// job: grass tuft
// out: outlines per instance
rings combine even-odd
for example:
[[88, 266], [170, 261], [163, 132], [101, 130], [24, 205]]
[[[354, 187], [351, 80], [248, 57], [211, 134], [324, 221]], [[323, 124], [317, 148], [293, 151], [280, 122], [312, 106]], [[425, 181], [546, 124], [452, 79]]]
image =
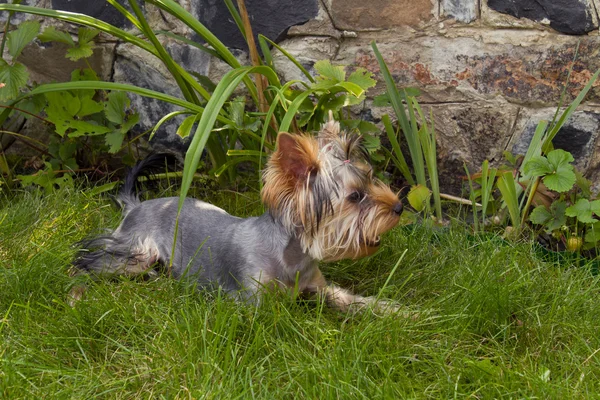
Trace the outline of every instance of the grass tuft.
[[[530, 244], [508, 243], [496, 237], [470, 235], [460, 226], [437, 231], [422, 227], [398, 227], [385, 237], [383, 249], [369, 259], [322, 265], [328, 279], [363, 294], [386, 297], [400, 302], [413, 317], [378, 317], [370, 313], [348, 316], [311, 301], [294, 301], [279, 294], [268, 295], [260, 307], [237, 304], [218, 292], [204, 293], [187, 283], [162, 278], [144, 282], [133, 280], [94, 283], [74, 309], [67, 305], [67, 294], [74, 281], [66, 274], [78, 240], [119, 224], [119, 213], [107, 200], [75, 190], [62, 190], [50, 196], [26, 191], [0, 203], [0, 398], [283, 398], [291, 394], [301, 398], [493, 398], [504, 397], [579, 398], [594, 397], [600, 392], [599, 279], [587, 268], [541, 262]], [[220, 193], [209, 200], [237, 215], [258, 215], [262, 207], [256, 193]], [[390, 278], [394, 266], [406, 249], [403, 260]]]

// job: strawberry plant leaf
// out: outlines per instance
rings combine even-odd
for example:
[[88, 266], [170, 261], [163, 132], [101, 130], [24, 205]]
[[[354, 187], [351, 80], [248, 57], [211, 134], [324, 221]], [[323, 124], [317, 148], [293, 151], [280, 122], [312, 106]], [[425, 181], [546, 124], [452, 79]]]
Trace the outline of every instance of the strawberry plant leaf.
[[115, 154], [119, 151], [122, 145], [125, 135], [122, 131], [118, 130], [110, 132], [105, 135], [105, 142], [109, 147], [109, 153]]
[[373, 74], [369, 71], [363, 68], [358, 68], [348, 77], [347, 81], [356, 84], [364, 90], [375, 86], [377, 82], [376, 80], [372, 78]]
[[4, 86], [0, 88], [0, 101], [4, 101], [12, 99], [18, 96], [20, 89], [26, 86], [29, 77], [29, 73], [24, 65], [18, 62], [16, 62], [12, 65], [7, 64], [4, 60], [0, 59], [0, 83], [4, 83]]
[[80, 46], [83, 44], [87, 44], [93, 40], [99, 33], [99, 30], [91, 28], [80, 27], [78, 31], [78, 41]]
[[124, 121], [126, 113], [126, 109], [130, 107], [130, 101], [126, 93], [121, 91], [113, 91], [108, 94], [108, 99], [105, 105], [105, 115], [108, 120], [116, 124], [122, 124]]
[[314, 68], [321, 76], [317, 78], [321, 80], [326, 79], [332, 80], [335, 83], [341, 82], [345, 80], [345, 68], [342, 66], [333, 66], [329, 60], [321, 60], [314, 63]]
[[9, 53], [15, 61], [26, 46], [38, 35], [40, 28], [40, 23], [36, 21], [27, 21], [20, 24], [18, 28], [8, 34], [7, 43]]
[[82, 58], [87, 58], [93, 55], [93, 46], [87, 43], [81, 43], [77, 46], [72, 48], [67, 49], [67, 58], [72, 61], [76, 61]]
[[525, 175], [532, 177], [536, 177], [543, 176], [549, 174], [553, 172], [552, 166], [545, 156], [534, 156], [528, 161], [524, 165], [524, 170]]
[[57, 30], [55, 26], [48, 26], [42, 33], [38, 35], [38, 39], [43, 42], [51, 42], [49, 41], [60, 42], [66, 44], [74, 48], [75, 43], [69, 33]]
[[532, 223], [540, 225], [544, 224], [552, 218], [552, 214], [547, 210], [545, 206], [541, 205], [535, 208], [530, 214], [529, 219]]
[[586, 243], [595, 243], [599, 241], [600, 241], [600, 221], [592, 224], [591, 224], [586, 232], [584, 239]]
[[566, 209], [566, 215], [571, 217], [575, 217], [579, 220], [577, 221], [588, 224], [597, 222], [597, 219], [593, 218], [593, 214], [600, 215], [600, 200], [595, 200], [591, 202], [587, 199], [583, 198], [578, 200], [575, 204], [571, 206]]
[[545, 176], [542, 180], [548, 189], [558, 192], [565, 192], [571, 189], [575, 183], [576, 178], [571, 165], [571, 169], [560, 168], [554, 174]]

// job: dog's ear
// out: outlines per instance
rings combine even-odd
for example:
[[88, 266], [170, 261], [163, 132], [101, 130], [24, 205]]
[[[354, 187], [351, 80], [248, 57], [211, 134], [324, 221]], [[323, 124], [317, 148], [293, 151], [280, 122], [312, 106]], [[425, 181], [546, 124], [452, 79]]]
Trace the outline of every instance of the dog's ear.
[[318, 147], [315, 141], [312, 137], [306, 136], [293, 135], [283, 132], [278, 134], [277, 143], [277, 150], [273, 157], [272, 162], [277, 163], [281, 172], [297, 181], [303, 182], [309, 177], [317, 173], [319, 169], [318, 154]]

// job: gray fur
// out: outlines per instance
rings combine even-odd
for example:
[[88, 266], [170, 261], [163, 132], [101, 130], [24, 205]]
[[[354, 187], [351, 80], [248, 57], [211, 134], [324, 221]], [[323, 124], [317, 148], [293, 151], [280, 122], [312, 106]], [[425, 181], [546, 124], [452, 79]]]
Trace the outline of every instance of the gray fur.
[[[178, 198], [163, 198], [140, 202], [136, 194], [137, 178], [162, 165], [165, 159], [158, 155], [151, 156], [134, 167], [127, 177], [118, 199], [123, 208], [123, 221], [111, 235], [99, 237], [86, 242], [73, 264], [77, 270], [99, 276], [153, 274], [157, 266], [164, 266], [174, 278], [193, 278], [201, 287], [218, 286], [237, 298], [249, 300], [258, 299], [259, 289], [277, 287], [302, 293], [316, 293], [325, 297], [328, 302], [343, 310], [370, 305], [381, 310], [393, 311], [398, 308], [390, 303], [354, 295], [343, 289], [327, 284], [318, 267], [318, 258], [326, 259], [305, 239], [315, 237], [322, 217], [327, 216], [330, 224], [334, 213], [331, 199], [353, 210], [353, 214], [339, 213], [346, 218], [338, 226], [349, 229], [344, 223], [350, 221], [361, 228], [352, 230], [356, 240], [346, 241], [351, 244], [363, 241], [364, 251], [376, 250], [381, 232], [391, 229], [390, 221], [397, 223], [401, 209], [401, 203], [390, 190], [392, 201], [384, 204], [388, 226], [380, 229], [378, 223], [373, 223], [378, 231], [371, 230], [368, 244], [362, 232], [362, 219], [365, 215], [383, 215], [376, 207], [375, 200], [343, 200], [351, 193], [366, 193], [367, 185], [373, 186], [370, 168], [363, 163], [353, 164], [354, 157], [351, 150], [356, 148], [357, 139], [345, 136], [331, 136], [321, 140], [325, 143], [319, 156], [324, 158], [323, 165], [332, 169], [323, 172], [330, 184], [320, 187], [310, 174], [303, 183], [311, 187], [307, 194], [311, 196], [310, 210], [301, 210], [307, 215], [316, 214], [315, 221], [305, 233], [301, 225], [290, 221], [290, 216], [280, 209], [268, 211], [260, 217], [238, 218], [211, 204], [190, 198], [186, 199], [177, 219]], [[334, 135], [339, 134], [339, 125], [330, 122], [323, 130], [332, 129]], [[294, 161], [301, 160], [296, 153], [300, 149], [287, 147]], [[328, 228], [345, 241], [347, 231]], [[363, 248], [358, 248], [345, 257], [353, 258], [362, 253]], [[345, 249], [337, 248], [331, 257], [347, 253]], [[175, 247], [173, 243], [176, 220], [179, 220]], [[331, 142], [346, 152], [341, 156]], [[72, 293], [72, 299], [80, 298], [80, 292]], [[347, 183], [346, 187], [338, 187], [338, 181]], [[290, 172], [307, 171], [301, 168]]]
[[[290, 288], [296, 286], [296, 276], [311, 278], [317, 268], [317, 262], [301, 251], [299, 240], [291, 234], [268, 212], [261, 216], [244, 219], [232, 216], [221, 209], [208, 203], [188, 198], [184, 203], [179, 220], [178, 233], [171, 272], [174, 278], [193, 277], [203, 286], [214, 283], [229, 292], [237, 292], [241, 289], [250, 289], [250, 294], [264, 282], [275, 280]], [[134, 274], [148, 270], [156, 263], [169, 266], [177, 212], [178, 198], [161, 198], [137, 203], [134, 207], [128, 196], [128, 211], [123, 221], [111, 236], [94, 239], [86, 244], [87, 248], [101, 247], [92, 253], [82, 252], [74, 264], [81, 269], [97, 274]], [[309, 279], [300, 279], [297, 283], [301, 291], [309, 289]], [[131, 264], [136, 266], [132, 272]]]

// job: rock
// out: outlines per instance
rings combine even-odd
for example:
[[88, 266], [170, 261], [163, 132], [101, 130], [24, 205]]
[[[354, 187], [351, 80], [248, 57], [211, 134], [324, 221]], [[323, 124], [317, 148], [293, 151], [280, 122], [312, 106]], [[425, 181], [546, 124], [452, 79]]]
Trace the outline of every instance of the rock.
[[40, 43], [36, 41], [25, 48], [18, 60], [26, 65], [30, 74], [30, 80], [37, 83], [64, 82], [70, 81], [72, 71], [76, 69], [88, 68], [88, 62], [102, 80], [110, 80], [111, 76], [111, 69], [114, 58], [114, 51], [116, 44], [112, 43], [104, 43], [95, 45], [93, 55], [87, 59], [87, 63], [84, 59], [74, 62], [66, 58], [66, 52], [69, 47], [65, 44], [56, 42]]
[[[339, 43], [336, 39], [328, 37], [293, 37], [282, 42], [281, 46], [289, 53], [314, 76], [316, 72], [313, 68], [314, 63], [319, 60], [330, 59], [336, 52], [339, 47]], [[296, 66], [285, 56], [278, 51], [275, 51], [273, 57], [275, 68], [279, 75], [283, 77], [283, 81], [300, 80], [307, 82], [309, 81]]]
[[[11, 24], [15, 26], [27, 20], [36, 19], [40, 20], [40, 17], [31, 14], [23, 13], [15, 13], [11, 18]], [[50, 0], [23, 0], [20, 4], [28, 6], [46, 8], [51, 8]], [[0, 22], [5, 23], [7, 19], [9, 12], [0, 12]], [[7, 3], [10, 1], [4, 0], [0, 0], [0, 3]], [[12, 3], [12, 0], [9, 2]]]
[[[600, 114], [596, 112], [586, 111], [576, 111], [559, 131], [553, 141], [554, 148], [558, 149], [562, 149], [571, 153], [575, 159], [574, 165], [581, 171], [585, 173], [588, 169], [594, 152], [595, 146], [600, 130]], [[544, 120], [551, 122], [556, 110], [552, 107], [531, 112], [524, 112], [516, 126], [517, 134], [511, 150], [513, 154], [525, 154], [533, 137], [537, 126], [540, 121]]]
[[334, 24], [335, 28], [339, 30], [360, 31], [377, 30], [386, 29], [404, 26], [416, 26], [421, 22], [431, 20], [434, 9], [430, 0], [373, 0], [369, 1], [359, 0], [329, 0], [328, 8]]
[[[246, 6], [251, 22], [254, 35], [262, 34], [275, 42], [283, 39], [288, 29], [292, 26], [304, 23], [317, 16], [318, 12], [317, 0], [257, 0], [252, 2], [247, 1]], [[233, 48], [247, 50], [247, 45], [224, 2], [220, 0], [192, 0], [192, 13], [215, 35], [227, 46]]]
[[[419, 37], [409, 41], [393, 38], [383, 39], [378, 46], [398, 86], [416, 86], [422, 89], [424, 99], [429, 102], [461, 102], [485, 99], [491, 100], [499, 96], [512, 103], [537, 106], [557, 104], [574, 57], [577, 44], [570, 36], [550, 36], [523, 46], [516, 46], [511, 43], [511, 36], [491, 36], [478, 38], [466, 37], [447, 38], [441, 37]], [[600, 59], [596, 56], [597, 40], [593, 37], [583, 37], [581, 41], [568, 88], [566, 101], [570, 102], [581, 90], [600, 66]], [[344, 42], [337, 55], [338, 63], [367, 68], [374, 73], [378, 82], [378, 90], [383, 90], [384, 86], [377, 61], [369, 45], [364, 41], [358, 40], [348, 43]], [[599, 100], [598, 81], [588, 95], [589, 100]]]
[[[60, 10], [85, 14], [92, 17], [97, 18], [112, 25], [119, 27], [130, 27], [131, 23], [116, 9], [106, 1], [83, 1], [61, 0], [51, 0], [51, 9]], [[119, 4], [123, 5], [127, 5], [127, 0], [118, 0]]]
[[453, 18], [460, 22], [469, 23], [477, 19], [478, 9], [478, 1], [474, 0], [441, 0], [441, 8], [442, 14]]
[[584, 34], [598, 28], [598, 21], [596, 15], [594, 6], [591, 0], [524, 0], [520, 1], [508, 0], [488, 0], [487, 5], [493, 10], [519, 18], [526, 18], [538, 22], [547, 24], [557, 31], [569, 34]]
[[[117, 49], [117, 55], [114, 65], [114, 81], [133, 85], [165, 93], [181, 98], [183, 97], [173, 78], [161, 62], [144, 51], [132, 45], [120, 45]], [[179, 107], [158, 100], [130, 94], [132, 107], [140, 114], [140, 122], [134, 130], [139, 133], [153, 128], [160, 118], [173, 111], [179, 109]], [[174, 59], [185, 69], [203, 75], [208, 75], [210, 56], [195, 47], [168, 41], [166, 47]], [[158, 131], [152, 141], [153, 147], [164, 148], [178, 152], [184, 152], [189, 142], [176, 136], [176, 130], [184, 117], [180, 116], [164, 124]]]
[[431, 107], [433, 112], [437, 137], [438, 153], [438, 168], [440, 176], [440, 185], [443, 192], [456, 195], [461, 195], [464, 189], [465, 163], [471, 173], [479, 172], [483, 161], [487, 159], [494, 165], [501, 163], [503, 151], [507, 148], [515, 120], [518, 114], [518, 107], [505, 102], [500, 104], [492, 101], [485, 101], [466, 104], [438, 104], [424, 107], [424, 113]]
[[318, 2], [318, 14], [307, 22], [303, 24], [292, 26], [288, 32], [288, 37], [295, 36], [330, 36], [336, 38], [341, 38], [341, 32], [335, 28], [331, 19], [327, 11], [324, 7], [321, 2]]

